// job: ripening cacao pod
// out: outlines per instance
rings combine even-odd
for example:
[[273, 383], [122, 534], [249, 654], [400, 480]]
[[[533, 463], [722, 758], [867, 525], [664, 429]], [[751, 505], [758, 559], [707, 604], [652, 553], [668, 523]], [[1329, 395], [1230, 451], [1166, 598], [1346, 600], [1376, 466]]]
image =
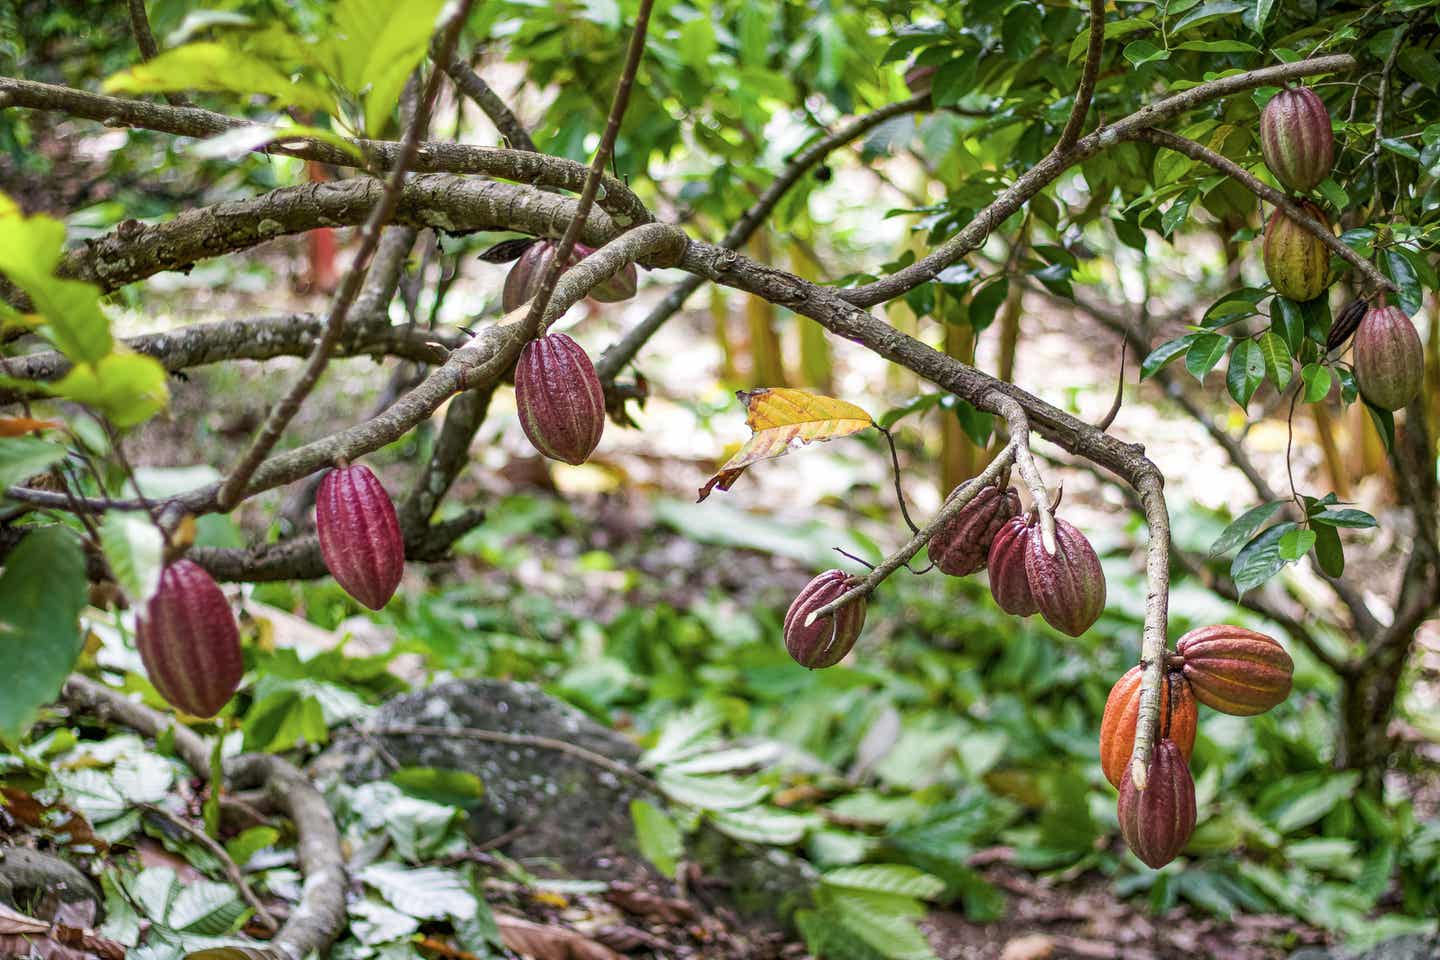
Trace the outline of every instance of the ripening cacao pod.
[[[1329, 251], [1324, 242], [1278, 208], [1272, 215], [1265, 232], [1263, 244], [1263, 260], [1266, 271], [1277, 293], [1293, 301], [1303, 302], [1315, 299], [1329, 286]], [[1330, 223], [1323, 210], [1309, 201], [1301, 201], [1299, 206], [1328, 229]]]
[[1250, 716], [1262, 713], [1280, 703], [1287, 697], [1292, 685], [1293, 662], [1279, 642], [1263, 634], [1232, 625], [1213, 625], [1190, 631], [1177, 642], [1177, 652], [1183, 660], [1183, 670], [1197, 700], [1221, 712], [1239, 716]]
[[783, 634], [787, 650], [797, 663], [810, 669], [830, 667], [843, 659], [853, 647], [862, 629], [866, 614], [866, 603], [863, 597], [848, 603], [830, 615], [817, 619], [807, 626], [805, 622], [809, 615], [837, 598], [860, 581], [837, 569], [831, 569], [813, 578], [790, 605], [783, 623]]
[[908, 69], [903, 77], [906, 86], [912, 94], [919, 94], [929, 92], [933, 84], [933, 79], [938, 67], [931, 65], [916, 65]]
[[1290, 191], [1303, 193], [1312, 190], [1328, 176], [1333, 165], [1334, 141], [1330, 116], [1321, 98], [1312, 89], [1300, 87], [1281, 90], [1267, 104], [1262, 113], [1260, 124], [1260, 137], [1262, 152], [1267, 166], [1279, 182]]
[[1328, 353], [1341, 347], [1357, 329], [1364, 316], [1369, 310], [1365, 300], [1355, 300], [1346, 304], [1334, 318], [1326, 340], [1325, 349]]
[[606, 412], [603, 391], [593, 364], [580, 346], [566, 334], [558, 333], [538, 338], [523, 346], [515, 371], [515, 394], [521, 425], [532, 445], [544, 456], [574, 465], [584, 463], [598, 444], [603, 432]]
[[1046, 551], [1040, 529], [1035, 529], [1028, 539], [1025, 554], [1025, 566], [1030, 590], [1039, 612], [1051, 626], [1073, 637], [1081, 636], [1098, 618], [1105, 606], [1106, 582], [1098, 557], [1086, 537], [1067, 521], [1055, 518], [1056, 552], [1052, 555]]
[[[1100, 734], [1100, 758], [1104, 774], [1113, 786], [1119, 787], [1132, 755], [1139, 712], [1142, 669], [1137, 665], [1126, 672], [1113, 686], [1106, 701]], [[1160, 720], [1160, 735], [1174, 742], [1187, 762], [1192, 754], [1198, 723], [1198, 708], [1189, 684], [1180, 670], [1170, 670], [1165, 673], [1161, 691]]]
[[931, 562], [945, 574], [960, 577], [969, 575], [985, 567], [989, 549], [997, 531], [1008, 520], [1018, 515], [1020, 507], [1019, 495], [1009, 487], [1003, 489], [997, 484], [989, 484], [955, 514], [945, 526], [934, 535], [928, 547], [928, 556]]
[[[633, 297], [637, 290], [637, 272], [634, 262], [626, 264], [623, 269], [592, 288], [589, 293], [590, 298], [600, 302], [619, 302]], [[578, 243], [574, 246], [577, 254], [576, 261], [583, 259], [595, 252], [594, 248]]]
[[158, 588], [136, 620], [136, 644], [151, 683], [166, 701], [187, 713], [204, 718], [213, 717], [233, 695], [241, 681], [244, 668], [237, 623], [222, 591], [207, 571], [189, 559], [180, 559], [166, 566], [161, 574]]
[[[555, 256], [556, 244], [548, 239], [542, 239], [527, 247], [508, 272], [502, 291], [502, 308], [505, 313], [510, 313], [534, 297], [544, 276]], [[577, 259], [572, 251], [571, 264]]]
[[991, 592], [998, 606], [1007, 613], [1023, 617], [1033, 615], [1039, 608], [1030, 588], [1026, 566], [1026, 557], [1030, 540], [1039, 536], [1033, 516], [1015, 516], [1004, 522], [996, 532], [989, 548], [986, 565], [988, 569]]
[[316, 498], [316, 526], [322, 557], [333, 578], [350, 596], [372, 610], [382, 609], [393, 595], [403, 575], [404, 545], [396, 511], [386, 490], [372, 471], [364, 465], [354, 464], [328, 471], [322, 478]]
[[1421, 340], [1410, 320], [1399, 307], [1382, 305], [1370, 309], [1361, 321], [1354, 337], [1354, 371], [1360, 391], [1366, 400], [1375, 406], [1392, 411], [1401, 409], [1419, 393], [1424, 381], [1424, 358]]
[[1127, 763], [1120, 786], [1117, 808], [1120, 830], [1125, 841], [1140, 860], [1152, 868], [1158, 869], [1173, 860], [1188, 843], [1196, 824], [1196, 803], [1194, 783], [1186, 761], [1178, 747], [1172, 740], [1161, 738], [1155, 746], [1148, 771], [1146, 789], [1138, 790], [1135, 786]]

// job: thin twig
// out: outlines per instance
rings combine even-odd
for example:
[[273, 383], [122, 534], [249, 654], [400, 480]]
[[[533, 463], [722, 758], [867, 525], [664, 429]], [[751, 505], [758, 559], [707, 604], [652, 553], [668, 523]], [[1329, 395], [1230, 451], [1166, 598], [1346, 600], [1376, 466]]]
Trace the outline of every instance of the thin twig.
[[136, 805], [140, 811], [157, 817], [182, 831], [202, 846], [220, 862], [227, 877], [254, 912], [254, 916], [267, 931], [272, 934], [279, 930], [279, 924], [255, 894], [246, 881], [240, 869], [222, 845], [204, 831], [162, 807], [149, 803], [141, 803]]
[[1105, 29], [1105, 0], [1089, 0], [1090, 20], [1090, 32], [1085, 62], [1083, 66], [1081, 79], [1069, 117], [1054, 150], [1060, 153], [1069, 150], [1079, 138], [1091, 103], [1096, 85], [1102, 55]]
[[[324, 333], [313, 349], [302, 373], [286, 394], [272, 409], [266, 421], [239, 462], [221, 486], [217, 500], [222, 509], [228, 511], [243, 498], [246, 486], [257, 468], [273, 448], [326, 369], [334, 346], [342, 335], [350, 309], [361, 290], [380, 240], [383, 228], [395, 211], [406, 172], [418, 151], [440, 88], [442, 71], [436, 69], [429, 77], [380, 198], [362, 229], [360, 247], [332, 304]], [[440, 52], [447, 57], [452, 52], [474, 0], [460, 0], [441, 29]]]
[[1011, 435], [1011, 443], [1015, 448], [1015, 461], [1018, 472], [1029, 493], [1039, 520], [1043, 547], [1047, 553], [1053, 555], [1057, 548], [1051, 498], [1043, 479], [1040, 475], [1030, 448], [1030, 429], [1028, 416], [1019, 403], [1010, 397], [997, 395], [995, 404], [1006, 421]]
[[885, 438], [889, 447], [892, 463], [895, 492], [902, 516], [912, 533], [917, 533], [919, 529], [910, 516], [903, 491], [901, 476], [901, 469], [896, 446], [891, 430], [877, 424], [877, 428]]
[[537, 148], [528, 132], [511, 109], [473, 69], [454, 53], [444, 62], [439, 61], [437, 50], [434, 56], [459, 90], [478, 105], [513, 149], [535, 152]]
[[[144, 0], [128, 0], [128, 10], [132, 31], [143, 62], [151, 60], [160, 53], [149, 22]], [[164, 95], [167, 102], [178, 107], [189, 106], [189, 100], [181, 94], [172, 92]]]
[[1113, 424], [1123, 404], [1124, 381], [1126, 358], [1128, 347], [1128, 338], [1122, 336], [1122, 351], [1120, 357], [1120, 368], [1117, 380], [1116, 392], [1110, 408], [1096, 425], [1098, 429], [1104, 432]]

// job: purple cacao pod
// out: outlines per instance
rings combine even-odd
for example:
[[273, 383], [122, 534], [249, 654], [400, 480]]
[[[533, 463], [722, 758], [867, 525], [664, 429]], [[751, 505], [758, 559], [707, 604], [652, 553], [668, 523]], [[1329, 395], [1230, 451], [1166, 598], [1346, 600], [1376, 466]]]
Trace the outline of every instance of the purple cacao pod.
[[1195, 828], [1197, 814], [1194, 782], [1179, 747], [1169, 739], [1161, 739], [1154, 748], [1147, 776], [1148, 783], [1144, 790], [1135, 789], [1128, 763], [1121, 779], [1117, 809], [1120, 829], [1125, 841], [1140, 860], [1155, 870], [1174, 860], [1187, 844]]
[[[514, 263], [508, 273], [502, 292], [502, 309], [508, 314], [532, 299], [537, 292], [542, 279], [554, 258], [557, 244], [550, 239], [542, 239], [528, 247]], [[573, 250], [569, 261], [572, 266], [579, 258]]]
[[238, 627], [226, 598], [209, 573], [191, 560], [180, 559], [163, 568], [157, 590], [136, 619], [136, 643], [149, 679], [164, 699], [186, 713], [203, 718], [213, 717], [233, 695], [241, 681], [244, 669]]
[[598, 444], [605, 424], [605, 405], [603, 391], [593, 364], [580, 346], [566, 334], [558, 333], [536, 339], [523, 346], [515, 371], [516, 402], [522, 427], [531, 444], [544, 456], [575, 465], [585, 462]]
[[1030, 588], [1026, 566], [1029, 539], [1039, 535], [1032, 517], [1016, 516], [1005, 521], [996, 532], [992, 540], [987, 557], [987, 563], [991, 592], [998, 606], [1007, 613], [1024, 617], [1036, 613], [1039, 609]]
[[338, 584], [352, 597], [372, 610], [382, 609], [393, 595], [404, 572], [404, 544], [395, 508], [383, 485], [367, 466], [355, 464], [329, 471], [322, 479], [316, 498], [316, 528], [325, 565]]
[[[634, 262], [626, 264], [623, 269], [592, 288], [588, 295], [595, 301], [608, 303], [624, 301], [634, 296], [637, 290], [637, 271]], [[595, 252], [594, 248], [578, 243], [574, 246], [578, 254], [577, 261], [583, 259]]]
[[1312, 89], [1300, 87], [1281, 90], [1267, 104], [1260, 119], [1260, 137], [1262, 152], [1267, 166], [1281, 184], [1290, 191], [1303, 193], [1312, 190], [1328, 176], [1333, 166], [1334, 140], [1330, 116], [1321, 98]]
[[971, 574], [985, 567], [989, 550], [996, 533], [1006, 521], [1018, 515], [1020, 507], [1019, 495], [1013, 489], [991, 484], [985, 487], [950, 520], [930, 541], [928, 553], [929, 560], [945, 574], [959, 577]]
[[[1330, 253], [1325, 243], [1278, 208], [1272, 215], [1265, 232], [1263, 244], [1263, 260], [1266, 271], [1277, 293], [1293, 301], [1303, 302], [1315, 299], [1323, 293], [1330, 284], [1329, 263]], [[1329, 221], [1323, 210], [1309, 201], [1300, 201], [1301, 207], [1322, 224], [1329, 226]]]
[[1105, 605], [1106, 581], [1097, 555], [1085, 536], [1067, 521], [1055, 518], [1056, 552], [1052, 555], [1046, 552], [1038, 527], [1031, 534], [1026, 545], [1025, 566], [1030, 590], [1040, 614], [1051, 626], [1073, 637], [1079, 637], [1097, 620]]
[[1395, 306], [1376, 306], [1366, 313], [1354, 336], [1354, 371], [1360, 391], [1366, 400], [1375, 406], [1392, 411], [1401, 409], [1421, 391], [1424, 379], [1424, 359], [1422, 343], [1416, 330], [1404, 311]]
[[861, 598], [846, 604], [833, 614], [817, 619], [807, 626], [805, 622], [809, 614], [839, 597], [860, 581], [837, 569], [831, 569], [813, 578], [790, 605], [783, 622], [783, 634], [787, 650], [797, 663], [810, 669], [830, 667], [841, 661], [852, 649], [863, 627], [866, 614], [866, 601]]

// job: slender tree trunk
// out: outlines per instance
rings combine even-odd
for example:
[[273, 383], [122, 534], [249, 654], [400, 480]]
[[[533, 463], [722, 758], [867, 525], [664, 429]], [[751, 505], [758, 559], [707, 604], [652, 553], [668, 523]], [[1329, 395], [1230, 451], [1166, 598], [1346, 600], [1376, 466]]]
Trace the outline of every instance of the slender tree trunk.
[[[796, 317], [799, 326], [800, 348], [799, 359], [802, 384], [828, 393], [832, 389], [833, 375], [831, 348], [824, 328], [808, 317]], [[813, 281], [821, 280], [820, 265], [814, 260], [805, 244], [797, 242], [790, 245], [790, 260], [792, 268], [797, 275]]]
[[[781, 342], [775, 328], [776, 308], [772, 303], [754, 295], [747, 295], [746, 310], [750, 340], [751, 372], [752, 385], [763, 387], [781, 387], [788, 383], [783, 362]], [[750, 244], [751, 255], [764, 264], [770, 261], [770, 248], [767, 235], [762, 231], [757, 232]]]

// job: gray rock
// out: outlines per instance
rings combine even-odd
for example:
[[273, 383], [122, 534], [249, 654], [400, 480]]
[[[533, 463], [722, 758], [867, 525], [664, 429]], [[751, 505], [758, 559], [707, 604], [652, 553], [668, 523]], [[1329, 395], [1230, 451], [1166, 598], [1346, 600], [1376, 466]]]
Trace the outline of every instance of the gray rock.
[[1364, 951], [1351, 951], [1342, 947], [1324, 948], [1311, 947], [1302, 949], [1291, 955], [1291, 960], [1437, 960], [1440, 956], [1440, 937], [1420, 935], [1405, 935], [1381, 942]]

